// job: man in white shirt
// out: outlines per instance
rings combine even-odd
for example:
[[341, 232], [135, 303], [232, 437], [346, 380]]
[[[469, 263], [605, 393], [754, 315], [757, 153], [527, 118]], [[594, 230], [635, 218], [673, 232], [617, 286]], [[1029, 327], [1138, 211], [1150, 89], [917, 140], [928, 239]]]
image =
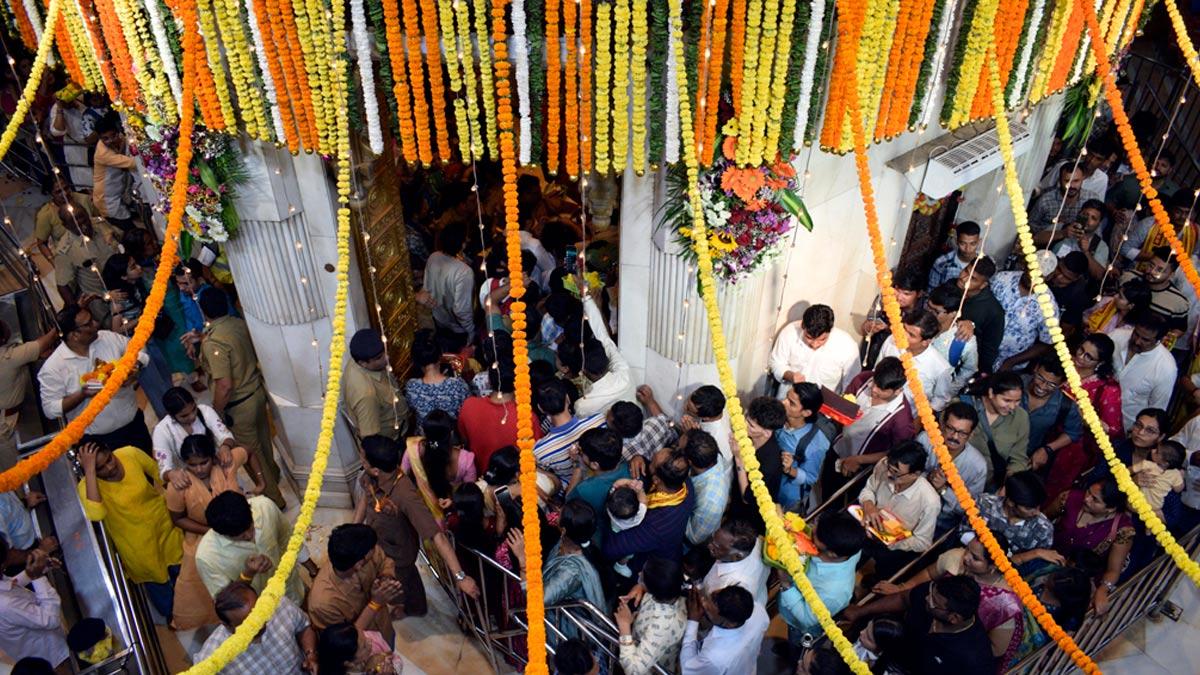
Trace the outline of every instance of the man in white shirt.
[[[52, 563], [48, 553], [39, 549], [33, 549], [28, 554], [24, 570], [15, 577], [0, 576], [0, 648], [13, 660], [28, 657], [42, 658], [55, 667], [66, 665], [66, 672], [70, 672], [70, 653], [62, 626], [61, 601], [56, 591], [43, 575]], [[5, 560], [9, 551], [9, 544], [0, 536], [0, 560]]]
[[184, 489], [191, 484], [190, 474], [183, 465], [180, 454], [184, 439], [191, 435], [210, 435], [217, 449], [218, 461], [225, 467], [232, 459], [231, 453], [237, 443], [215, 410], [208, 405], [198, 404], [187, 390], [181, 387], [173, 387], [163, 395], [163, 405], [167, 415], [159, 421], [152, 433], [153, 455], [159, 466], [163, 481], [172, 483], [179, 489]]
[[[983, 453], [968, 442], [978, 423], [979, 417], [973, 405], [957, 401], [948, 405], [942, 413], [939, 425], [947, 451], [952, 457], [954, 465], [972, 497], [976, 498], [983, 493], [988, 475], [988, 463]], [[938, 519], [937, 532], [944, 531], [956, 527], [963, 516], [964, 511], [953, 490], [949, 488], [945, 474], [934, 451], [927, 432], [923, 431], [915, 439], [927, 452], [927, 480], [941, 494], [942, 506]]]
[[585, 295], [582, 302], [585, 317], [597, 342], [602, 346], [604, 359], [600, 358], [601, 354], [596, 350], [585, 347], [580, 370], [590, 383], [585, 393], [575, 404], [575, 416], [582, 417], [605, 412], [617, 401], [636, 401], [636, 386], [629, 365], [617, 346], [609, 335], [599, 308], [591, 295]]
[[1149, 310], [1134, 310], [1130, 315], [1128, 326], [1116, 330], [1109, 334], [1115, 344], [1114, 365], [1122, 390], [1121, 402], [1123, 419], [1126, 428], [1131, 428], [1139, 411], [1148, 408], [1166, 409], [1175, 385], [1177, 366], [1171, 354], [1161, 342], [1167, 331], [1167, 324], [1161, 316]]
[[712, 594], [723, 588], [735, 585], [744, 588], [750, 592], [756, 605], [765, 606], [768, 598], [767, 583], [771, 571], [762, 560], [762, 541], [752, 525], [744, 520], [732, 519], [717, 529], [708, 543], [708, 549], [715, 562], [703, 580], [702, 585], [705, 593]]
[[[953, 395], [951, 387], [953, 370], [947, 360], [938, 350], [930, 348], [933, 340], [937, 337], [941, 330], [938, 320], [929, 310], [915, 309], [904, 314], [903, 325], [908, 338], [908, 351], [912, 354], [925, 394], [934, 410], [942, 410]], [[880, 358], [891, 356], [900, 357], [900, 351], [894, 342], [894, 336], [889, 336], [880, 350]], [[905, 384], [905, 394], [911, 405], [915, 402], [910, 386]]]
[[963, 290], [952, 282], [938, 287], [929, 293], [926, 303], [926, 309], [933, 314], [938, 321], [940, 330], [938, 335], [931, 342], [931, 346], [939, 352], [952, 368], [952, 374], [950, 388], [952, 396], [958, 394], [979, 370], [979, 357], [978, 344], [973, 334], [966, 340], [961, 340], [958, 336], [957, 313], [962, 300]]
[[[764, 606], [754, 601], [750, 592], [734, 584], [712, 593], [703, 593], [693, 587], [688, 598], [688, 620], [685, 628], [680, 657], [681, 675], [755, 675], [757, 671], [757, 659], [765, 632], [770, 622]], [[712, 629], [701, 642], [698, 628], [703, 618], [712, 624]]]
[[[98, 376], [91, 376], [100, 364], [117, 362], [124, 354], [129, 339], [116, 333], [101, 329], [89, 310], [76, 305], [70, 305], [61, 310], [56, 317], [63, 340], [44, 363], [38, 373], [42, 410], [50, 419], [65, 418], [68, 422], [81, 414], [90, 398], [101, 390], [103, 383]], [[137, 382], [136, 373], [131, 373], [122, 386], [86, 429], [86, 433], [101, 437], [110, 447], [134, 446], [148, 453], [152, 452], [152, 441], [132, 386]], [[137, 361], [140, 366], [148, 365], [149, 357], [145, 351], [140, 351]]]
[[888, 451], [886, 460], [878, 462], [859, 496], [864, 524], [879, 531], [884, 531], [885, 510], [899, 520], [910, 535], [890, 544], [884, 543], [872, 536], [864, 550], [863, 559], [875, 559], [876, 575], [885, 580], [931, 547], [938, 517], [942, 506], [940, 496], [924, 476], [927, 463], [927, 450], [914, 441], [906, 441]]
[[725, 412], [726, 398], [718, 387], [711, 385], [703, 385], [692, 392], [685, 405], [685, 413], [680, 425], [685, 431], [698, 428], [708, 433], [715, 439], [719, 449], [722, 462], [732, 467], [732, 449], [730, 445], [731, 425]]
[[780, 332], [771, 353], [769, 363], [773, 375], [781, 384], [777, 393], [778, 398], [784, 398], [792, 383], [808, 381], [841, 392], [845, 385], [860, 369], [858, 342], [845, 331], [834, 326], [835, 314], [828, 305], [816, 304], [806, 309], [800, 321], [789, 324]]
[[1200, 523], [1200, 413], [1190, 419], [1178, 433], [1170, 439], [1183, 445], [1187, 453], [1187, 459], [1183, 469], [1185, 474], [1184, 491], [1181, 496], [1183, 507], [1180, 527], [1182, 531], [1189, 531]]
[[473, 295], [474, 275], [470, 266], [459, 258], [465, 239], [465, 225], [456, 222], [446, 226], [438, 235], [438, 250], [427, 259], [424, 275], [424, 289], [432, 296], [433, 304], [432, 308], [434, 323], [443, 335], [448, 334], [464, 345], [474, 336]]

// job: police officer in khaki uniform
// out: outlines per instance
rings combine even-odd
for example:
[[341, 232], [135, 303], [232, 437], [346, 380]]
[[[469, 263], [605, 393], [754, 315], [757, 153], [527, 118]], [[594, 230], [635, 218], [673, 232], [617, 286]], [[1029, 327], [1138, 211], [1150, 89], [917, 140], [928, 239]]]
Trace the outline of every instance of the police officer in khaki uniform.
[[95, 228], [87, 210], [77, 209], [68, 210], [65, 205], [59, 209], [59, 216], [66, 232], [58, 244], [54, 265], [58, 290], [65, 306], [80, 304], [90, 295], [87, 308], [103, 329], [111, 329], [111, 305], [103, 299], [106, 291], [100, 272], [109, 258], [118, 251], [106, 235]]
[[274, 458], [268, 419], [267, 393], [249, 331], [244, 320], [228, 315], [229, 303], [223, 291], [212, 287], [202, 290], [198, 302], [207, 324], [201, 346], [203, 369], [210, 375], [213, 392], [212, 408], [224, 418], [236, 441], [258, 456], [266, 489], [263, 493], [283, 509], [285, 505], [279, 486], [280, 470]]
[[67, 231], [58, 212], [70, 202], [73, 209], [86, 211], [91, 218], [97, 215], [90, 196], [69, 190], [60, 180], [54, 179], [50, 193], [51, 199], [36, 211], [34, 235], [35, 244], [47, 260], [54, 261], [54, 255], [52, 246], [57, 244]]
[[373, 329], [363, 329], [356, 332], [350, 342], [350, 352], [353, 362], [347, 365], [344, 380], [344, 401], [345, 409], [361, 438], [374, 435], [383, 435], [397, 441], [404, 436], [408, 428], [409, 407], [405, 398], [399, 393], [396, 381], [389, 371], [386, 351], [380, 333]]
[[16, 464], [18, 455], [15, 435], [18, 419], [18, 413], [29, 387], [30, 379], [27, 366], [37, 360], [41, 354], [45, 353], [57, 342], [58, 332], [53, 329], [33, 341], [21, 343], [11, 343], [12, 333], [8, 325], [0, 320], [0, 471], [7, 470]]

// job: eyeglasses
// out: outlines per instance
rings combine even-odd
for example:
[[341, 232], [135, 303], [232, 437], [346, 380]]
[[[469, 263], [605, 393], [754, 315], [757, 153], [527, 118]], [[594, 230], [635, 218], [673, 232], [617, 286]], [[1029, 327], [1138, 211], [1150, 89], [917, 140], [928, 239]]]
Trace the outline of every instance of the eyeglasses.
[[1076, 355], [1082, 359], [1092, 362], [1097, 362], [1101, 359], [1098, 354], [1093, 354], [1085, 349], [1081, 348], [1082, 349], [1077, 350]]
[[942, 429], [942, 435], [948, 437], [952, 436], [958, 438], [965, 438], [971, 435], [972, 431], [962, 430], [947, 426]]
[[1052, 387], [1053, 388], [1061, 386], [1062, 382], [1049, 379], [1040, 374], [1036, 373], [1033, 376], [1033, 380], [1048, 387]]
[[1155, 426], [1149, 426], [1142, 423], [1138, 419], [1132, 426], [1133, 431], [1142, 431], [1154, 435], [1160, 434], [1160, 430]]
[[915, 473], [914, 471], [901, 471], [899, 465], [889, 462], [887, 462], [886, 469], [887, 473], [890, 478], [897, 479]]

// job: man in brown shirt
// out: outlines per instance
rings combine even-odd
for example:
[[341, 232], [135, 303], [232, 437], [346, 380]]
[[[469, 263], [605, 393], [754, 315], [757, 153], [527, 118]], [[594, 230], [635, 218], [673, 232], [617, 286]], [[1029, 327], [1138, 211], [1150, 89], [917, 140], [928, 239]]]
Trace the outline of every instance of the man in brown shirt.
[[52, 329], [35, 340], [21, 343], [11, 343], [12, 333], [7, 323], [0, 321], [0, 383], [4, 383], [0, 390], [0, 471], [7, 470], [16, 464], [18, 459], [15, 433], [17, 426], [19, 409], [22, 405], [30, 384], [30, 378], [27, 366], [37, 361], [40, 356], [56, 344], [58, 336], [57, 330]]
[[390, 647], [394, 641], [394, 630], [388, 606], [401, 600], [404, 594], [402, 585], [395, 577], [394, 563], [378, 546], [376, 533], [366, 524], [343, 524], [333, 530], [328, 543], [328, 561], [319, 569], [308, 596], [308, 610], [312, 624], [318, 631], [337, 623], [352, 622], [361, 630], [378, 631]]
[[403, 607], [406, 616], [423, 616], [427, 611], [426, 595], [416, 564], [418, 554], [422, 541], [431, 539], [460, 591], [476, 598], [480, 595], [475, 581], [464, 572], [453, 547], [424, 503], [413, 483], [399, 468], [401, 445], [386, 436], [374, 435], [362, 439], [362, 450], [366, 460], [363, 481], [366, 497], [357, 504], [354, 522], [368, 524], [378, 536], [379, 545], [394, 564], [396, 578], [404, 585]]

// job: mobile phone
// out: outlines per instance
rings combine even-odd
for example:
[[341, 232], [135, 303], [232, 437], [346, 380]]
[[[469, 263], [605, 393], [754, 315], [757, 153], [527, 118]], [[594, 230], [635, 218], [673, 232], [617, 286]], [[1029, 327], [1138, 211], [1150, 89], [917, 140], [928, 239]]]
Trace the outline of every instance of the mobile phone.
[[575, 248], [571, 248], [566, 251], [564, 258], [564, 268], [568, 273], [573, 274], [576, 272], [578, 252]]

